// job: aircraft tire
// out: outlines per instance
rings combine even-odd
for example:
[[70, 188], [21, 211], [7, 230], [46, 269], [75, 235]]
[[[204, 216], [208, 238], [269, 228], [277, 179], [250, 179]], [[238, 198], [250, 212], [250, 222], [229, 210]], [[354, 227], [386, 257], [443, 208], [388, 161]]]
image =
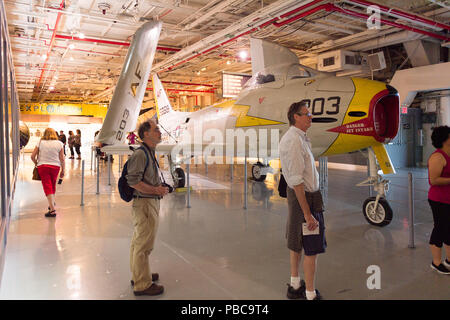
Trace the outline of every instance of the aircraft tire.
[[370, 197], [365, 200], [363, 207], [363, 212], [364, 216], [369, 223], [376, 226], [382, 227], [387, 225], [391, 222], [393, 215], [392, 210], [387, 200], [383, 198], [379, 198], [378, 206], [375, 214], [373, 215], [369, 213], [369, 210], [372, 209], [375, 204], [376, 197]]
[[261, 173], [261, 169], [264, 165], [262, 163], [258, 162], [256, 164], [252, 165], [252, 176], [255, 181], [259, 181], [260, 182], [265, 180], [266, 179], [266, 175], [262, 175]]
[[181, 188], [185, 186], [185, 173], [183, 169], [181, 168], [177, 168], [175, 169], [174, 180], [174, 188]]

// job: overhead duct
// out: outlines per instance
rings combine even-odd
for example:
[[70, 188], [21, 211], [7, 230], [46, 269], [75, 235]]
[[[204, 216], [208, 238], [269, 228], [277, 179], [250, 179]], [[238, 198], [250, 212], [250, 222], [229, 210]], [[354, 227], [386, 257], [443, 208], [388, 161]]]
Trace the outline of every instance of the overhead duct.
[[401, 107], [409, 107], [413, 101], [418, 92], [445, 90], [450, 89], [450, 62], [443, 63], [408, 69], [396, 71], [390, 83], [390, 85], [394, 87], [398, 90], [400, 97], [400, 101]]

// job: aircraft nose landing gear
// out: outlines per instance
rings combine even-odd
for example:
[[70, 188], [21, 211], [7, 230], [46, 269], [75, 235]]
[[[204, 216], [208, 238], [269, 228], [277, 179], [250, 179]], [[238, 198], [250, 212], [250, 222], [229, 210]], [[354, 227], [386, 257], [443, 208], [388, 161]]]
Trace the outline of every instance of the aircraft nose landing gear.
[[363, 205], [363, 212], [364, 216], [369, 223], [373, 225], [379, 226], [383, 226], [387, 225], [391, 222], [393, 213], [391, 208], [388, 202], [384, 198], [378, 197], [370, 197], [366, 199]]
[[369, 159], [369, 165], [370, 177], [356, 186], [372, 186], [377, 195], [376, 197], [370, 197], [366, 199], [363, 205], [363, 214], [365, 218], [370, 224], [382, 227], [388, 225], [392, 220], [393, 216], [393, 212], [388, 202], [385, 198], [385, 195], [389, 188], [389, 181], [381, 177], [377, 172], [377, 167], [376, 158], [373, 150], [369, 147], [368, 151]]

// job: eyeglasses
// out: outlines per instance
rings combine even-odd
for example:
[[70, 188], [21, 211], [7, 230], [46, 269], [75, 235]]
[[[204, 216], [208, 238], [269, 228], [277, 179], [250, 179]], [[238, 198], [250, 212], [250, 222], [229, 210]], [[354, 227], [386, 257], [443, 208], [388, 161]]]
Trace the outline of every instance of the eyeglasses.
[[302, 116], [307, 115], [305, 116], [310, 117], [313, 115], [309, 112], [307, 113], [296, 113], [297, 115]]

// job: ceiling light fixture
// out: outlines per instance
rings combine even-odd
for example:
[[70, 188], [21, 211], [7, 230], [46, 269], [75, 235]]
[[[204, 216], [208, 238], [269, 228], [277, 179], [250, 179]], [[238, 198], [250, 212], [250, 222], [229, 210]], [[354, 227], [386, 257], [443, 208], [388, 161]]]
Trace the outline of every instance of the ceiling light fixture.
[[206, 67], [203, 67], [201, 70], [201, 71], [205, 71], [206, 69]]
[[245, 50], [241, 50], [239, 53], [239, 58], [240, 56], [241, 60], [246, 60], [248, 56], [248, 52]]
[[231, 61], [229, 60], [225, 63], [228, 65], [232, 64], [231, 63]]
[[84, 33], [80, 32], [78, 36], [80, 39], [84, 39], [85, 37]]
[[48, 57], [46, 56], [48, 55], [44, 54], [41, 56], [42, 60], [44, 60]]
[[50, 86], [49, 89], [50, 90], [54, 90], [54, 86]]

